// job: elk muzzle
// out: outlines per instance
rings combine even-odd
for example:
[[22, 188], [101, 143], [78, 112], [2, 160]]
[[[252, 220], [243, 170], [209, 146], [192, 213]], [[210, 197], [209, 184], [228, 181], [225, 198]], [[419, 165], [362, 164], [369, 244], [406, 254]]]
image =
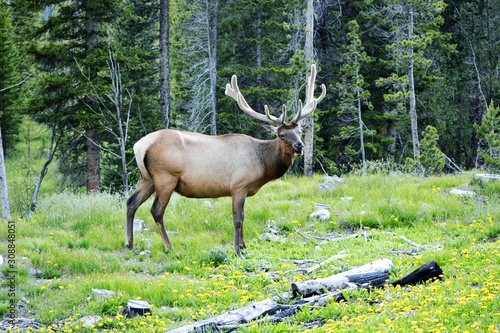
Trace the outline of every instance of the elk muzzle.
[[295, 155], [302, 155], [303, 153], [303, 148], [304, 146], [302, 142], [300, 141], [295, 143], [294, 142], [293, 147]]

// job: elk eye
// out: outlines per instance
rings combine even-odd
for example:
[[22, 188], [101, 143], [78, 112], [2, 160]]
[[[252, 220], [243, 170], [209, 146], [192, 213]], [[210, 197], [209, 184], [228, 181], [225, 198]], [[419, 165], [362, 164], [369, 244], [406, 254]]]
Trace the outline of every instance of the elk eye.
[[280, 139], [284, 140], [285, 139], [285, 135], [283, 134], [281, 134], [279, 135]]

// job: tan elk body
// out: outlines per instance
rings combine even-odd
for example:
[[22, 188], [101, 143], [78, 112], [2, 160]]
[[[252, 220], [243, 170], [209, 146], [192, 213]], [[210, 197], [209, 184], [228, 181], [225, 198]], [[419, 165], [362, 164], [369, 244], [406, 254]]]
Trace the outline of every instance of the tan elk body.
[[246, 197], [254, 195], [264, 184], [285, 174], [292, 164], [295, 156], [302, 154], [303, 145], [298, 120], [311, 114], [325, 95], [327, 89], [322, 85], [322, 94], [316, 100], [313, 95], [316, 70], [314, 64], [311, 68], [305, 107], [299, 100], [299, 110], [290, 123], [285, 123], [286, 112], [284, 106], [282, 115], [278, 118], [271, 116], [267, 107], [264, 114], [258, 113], [249, 107], [237, 85], [237, 77], [233, 76], [231, 84], [226, 85], [226, 94], [236, 100], [243, 111], [254, 118], [275, 126], [277, 138], [273, 140], [259, 140], [243, 134], [234, 134], [211, 136], [197, 133], [164, 129], [146, 135], [134, 145], [134, 152], [141, 176], [139, 184], [136, 190], [127, 201], [127, 236], [126, 245], [133, 249], [133, 220], [138, 207], [154, 193], [156, 193], [151, 212], [159, 230], [166, 250], [170, 250], [172, 246], [164, 228], [163, 215], [173, 192], [192, 198], [214, 198], [228, 196], [232, 197], [232, 208], [234, 228], [234, 250], [239, 257], [243, 257], [240, 249], [245, 247], [243, 232], [244, 206]]

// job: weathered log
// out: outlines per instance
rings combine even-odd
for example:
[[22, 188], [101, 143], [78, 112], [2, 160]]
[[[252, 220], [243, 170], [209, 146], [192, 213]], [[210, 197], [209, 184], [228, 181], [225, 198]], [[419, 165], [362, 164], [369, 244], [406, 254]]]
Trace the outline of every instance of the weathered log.
[[368, 284], [373, 287], [383, 285], [388, 281], [389, 277], [387, 273], [392, 267], [392, 262], [387, 259], [380, 259], [365, 265], [325, 278], [292, 283], [291, 287], [294, 298], [300, 296], [306, 298], [315, 295], [323, 294], [330, 291], [334, 291], [338, 289], [343, 289], [342, 286], [347, 283], [354, 283], [358, 285]]
[[170, 333], [178, 333], [201, 332], [205, 331], [208, 332], [215, 332], [212, 327], [218, 327], [235, 326], [238, 324], [244, 324], [257, 319], [266, 315], [271, 315], [283, 308], [283, 306], [279, 305], [277, 301], [273, 299], [268, 299], [254, 303], [242, 308], [227, 312], [218, 316], [188, 325], [167, 332]]
[[414, 285], [434, 279], [442, 279], [443, 271], [435, 261], [431, 261], [426, 263], [406, 276], [398, 280], [391, 283], [394, 286], [398, 285], [402, 286], [409, 285]]
[[[392, 262], [387, 259], [382, 259], [323, 279], [313, 280], [292, 284], [293, 297], [302, 296], [292, 304], [280, 304], [277, 297], [254, 303], [242, 308], [227, 312], [218, 316], [172, 330], [165, 333], [216, 333], [255, 321], [280, 322], [286, 318], [295, 314], [307, 305], [318, 307], [322, 307], [331, 302], [339, 302], [345, 299], [345, 292], [353, 290], [370, 289], [374, 287], [381, 287], [387, 284], [388, 278], [387, 272], [392, 268]], [[413, 285], [442, 277], [442, 270], [434, 260], [423, 265], [403, 278], [391, 283], [393, 285]]]

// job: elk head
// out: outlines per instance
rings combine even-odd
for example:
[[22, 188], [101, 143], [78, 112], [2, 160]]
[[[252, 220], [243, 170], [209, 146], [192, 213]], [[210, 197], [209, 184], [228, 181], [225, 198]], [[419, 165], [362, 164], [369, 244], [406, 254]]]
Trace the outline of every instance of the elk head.
[[271, 125], [271, 129], [284, 144], [285, 152], [295, 155], [301, 155], [304, 145], [301, 139], [301, 131], [299, 121], [304, 118], [312, 114], [318, 104], [325, 96], [326, 92], [326, 88], [324, 84], [321, 85], [322, 93], [318, 98], [314, 98], [314, 86], [316, 75], [316, 67], [313, 63], [311, 66], [311, 74], [307, 81], [306, 96], [306, 102], [303, 107], [301, 99], [298, 103], [298, 109], [292, 120], [288, 124], [286, 121], [286, 108], [284, 104], [282, 107], [282, 112], [280, 116], [276, 117], [270, 114], [267, 104], [264, 107], [265, 114], [257, 112], [250, 107], [239, 89], [236, 75], [232, 75], [231, 84], [226, 84], [225, 94], [235, 100], [238, 104], [241, 110], [248, 115], [267, 124]]

